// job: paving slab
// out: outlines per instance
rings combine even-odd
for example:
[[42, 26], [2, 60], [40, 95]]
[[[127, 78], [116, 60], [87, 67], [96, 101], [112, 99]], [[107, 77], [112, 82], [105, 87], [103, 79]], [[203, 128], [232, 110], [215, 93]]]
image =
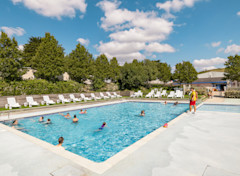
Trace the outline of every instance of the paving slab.
[[203, 176], [240, 176], [239, 174], [231, 173], [222, 169], [217, 168], [209, 166], [205, 169], [207, 170], [205, 171]]

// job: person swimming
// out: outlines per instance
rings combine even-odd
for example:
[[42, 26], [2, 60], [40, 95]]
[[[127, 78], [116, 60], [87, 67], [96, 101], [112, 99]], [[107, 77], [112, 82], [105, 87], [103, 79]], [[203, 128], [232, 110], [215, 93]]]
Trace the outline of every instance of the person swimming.
[[146, 111], [142, 110], [140, 116], [145, 116], [145, 112]]
[[83, 111], [82, 108], [79, 113], [82, 114], [86, 114], [87, 112], [87, 110]]
[[18, 120], [14, 120], [12, 123], [12, 126], [14, 126], [18, 125]]
[[76, 115], [75, 114], [73, 120], [72, 118], [73, 123], [77, 123], [79, 119], [78, 119]]
[[104, 121], [103, 123], [99, 129], [95, 131], [100, 131], [104, 129], [107, 125], [106, 121], [105, 123]]
[[167, 101], [165, 101], [164, 103], [166, 106], [167, 102]]
[[44, 120], [44, 117], [42, 116], [41, 116], [38, 121], [41, 122], [45, 121]]
[[179, 104], [177, 100], [173, 105], [175, 106]]
[[64, 138], [63, 137], [59, 137], [58, 142], [59, 143], [55, 146], [65, 149], [64, 148], [62, 145], [64, 141]]
[[47, 124], [51, 124], [51, 122], [52, 124], [51, 119], [46, 119], [48, 120], [44, 123]]
[[61, 115], [66, 118], [68, 119], [72, 117], [71, 116], [68, 112], [65, 116], [63, 113], [59, 113], [59, 115]]
[[11, 125], [12, 125], [12, 128], [19, 130], [25, 130], [23, 127], [22, 128], [18, 122], [18, 120], [14, 120]]

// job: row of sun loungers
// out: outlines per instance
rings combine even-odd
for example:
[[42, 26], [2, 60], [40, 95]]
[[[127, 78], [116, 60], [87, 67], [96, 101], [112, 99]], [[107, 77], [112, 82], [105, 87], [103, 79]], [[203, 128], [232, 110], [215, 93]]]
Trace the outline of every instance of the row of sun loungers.
[[168, 95], [166, 90], [161, 91], [163, 92], [159, 91], [154, 92], [156, 91], [152, 90], [150, 90], [152, 91], [150, 92], [144, 97], [149, 98], [159, 98], [163, 96], [167, 96], [167, 98], [184, 98], [184, 96], [183, 91], [177, 90], [175, 91], [177, 92], [171, 91]]
[[[79, 98], [76, 98], [73, 93], [69, 95], [69, 98], [65, 98], [62, 94], [58, 95], [58, 98], [57, 103], [60, 103], [64, 104], [65, 103], [76, 102], [85, 101], [96, 100], [114, 98], [120, 98], [123, 96], [116, 94], [118, 93], [114, 92], [111, 94], [110, 92], [106, 92], [106, 95], [105, 95], [101, 92], [99, 96], [97, 96], [93, 93], [90, 94], [91, 97], [87, 97], [83, 94], [81, 93]], [[9, 98], [7, 98], [7, 103], [5, 106], [6, 109], [19, 108], [22, 106], [18, 103], [17, 103], [15, 98], [13, 97]], [[38, 106], [40, 105], [36, 100], [35, 102], [32, 96], [28, 96], [26, 97], [26, 101], [24, 104], [25, 107], [29, 106], [30, 107], [34, 106]], [[57, 104], [52, 100], [50, 99], [48, 95], [44, 95], [43, 97], [43, 101], [41, 101], [41, 102], [42, 105], [47, 104], [45, 105], [50, 105]]]

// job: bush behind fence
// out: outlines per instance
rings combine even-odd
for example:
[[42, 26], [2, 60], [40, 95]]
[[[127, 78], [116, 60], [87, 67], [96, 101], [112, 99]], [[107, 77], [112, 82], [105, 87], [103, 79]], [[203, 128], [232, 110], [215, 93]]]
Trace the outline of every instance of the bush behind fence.
[[3, 81], [0, 81], [0, 95], [3, 96], [22, 95], [42, 94], [48, 94], [67, 93], [74, 93], [81, 92], [84, 86], [84, 85], [74, 81], [70, 81], [64, 82], [66, 81], [60, 81], [55, 83], [49, 82], [45, 80], [27, 80], [25, 81], [17, 81], [8, 83]]
[[240, 98], [240, 90], [227, 90], [225, 93], [225, 98]]

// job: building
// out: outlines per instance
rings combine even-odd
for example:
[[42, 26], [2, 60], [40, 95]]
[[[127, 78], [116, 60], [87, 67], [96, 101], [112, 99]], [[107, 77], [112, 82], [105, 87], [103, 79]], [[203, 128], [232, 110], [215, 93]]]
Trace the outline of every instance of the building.
[[35, 79], [34, 72], [37, 71], [29, 67], [25, 67], [27, 68], [23, 68], [27, 70], [25, 74], [22, 75], [22, 79], [25, 80], [31, 80]]
[[209, 71], [204, 73], [198, 74], [198, 79], [192, 83], [193, 86], [198, 87], [205, 87], [209, 89], [215, 89], [219, 91], [221, 91], [225, 90], [228, 85], [229, 85], [230, 81], [226, 80], [224, 80], [224, 72], [219, 72]]

